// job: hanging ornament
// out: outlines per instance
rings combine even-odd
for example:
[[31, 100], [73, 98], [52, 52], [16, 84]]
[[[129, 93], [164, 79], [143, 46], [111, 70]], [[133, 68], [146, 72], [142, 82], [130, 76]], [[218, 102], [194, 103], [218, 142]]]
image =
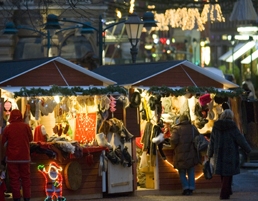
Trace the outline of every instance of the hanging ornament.
[[110, 106], [110, 110], [112, 113], [116, 111], [116, 107], [115, 109], [116, 105], [116, 99], [112, 96], [110, 96], [110, 101], [111, 99]]

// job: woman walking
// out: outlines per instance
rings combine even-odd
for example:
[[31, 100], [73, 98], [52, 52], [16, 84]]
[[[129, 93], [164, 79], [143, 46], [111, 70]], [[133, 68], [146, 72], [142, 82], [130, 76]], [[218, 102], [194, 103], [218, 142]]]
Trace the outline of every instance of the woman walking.
[[222, 184], [220, 194], [220, 199], [229, 199], [232, 192], [231, 186], [232, 184], [232, 176], [240, 173], [239, 152], [239, 146], [248, 154], [251, 150], [251, 149], [245, 138], [238, 128], [236, 124], [233, 120], [234, 116], [233, 112], [229, 109], [225, 109], [222, 113], [219, 118], [219, 120], [215, 122], [212, 131], [210, 139], [210, 143], [208, 149], [208, 160], [212, 157], [214, 158], [214, 173], [221, 176], [221, 180]]

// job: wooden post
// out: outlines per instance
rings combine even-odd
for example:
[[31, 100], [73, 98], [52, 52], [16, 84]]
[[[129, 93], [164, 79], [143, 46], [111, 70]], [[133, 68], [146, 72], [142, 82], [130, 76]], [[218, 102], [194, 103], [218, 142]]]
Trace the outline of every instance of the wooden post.
[[2, 135], [3, 119], [3, 108], [4, 100], [5, 99], [1, 98], [2, 93], [1, 95], [1, 88], [0, 91], [0, 160], [2, 160], [3, 156], [3, 152], [2, 139]]

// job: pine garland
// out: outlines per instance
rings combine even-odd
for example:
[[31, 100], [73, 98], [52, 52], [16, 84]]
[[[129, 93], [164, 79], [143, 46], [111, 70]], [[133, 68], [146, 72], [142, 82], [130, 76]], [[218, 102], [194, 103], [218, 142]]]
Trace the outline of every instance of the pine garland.
[[65, 96], [90, 95], [100, 95], [118, 93], [126, 96], [128, 93], [127, 89], [123, 87], [116, 85], [112, 85], [105, 87], [101, 88], [95, 87], [91, 87], [88, 89], [82, 89], [84, 88], [78, 86], [70, 88], [66, 87], [61, 87], [56, 85], [52, 85], [50, 89], [34, 88], [29, 89], [25, 87], [21, 87], [20, 91], [14, 92], [14, 97], [27, 97], [46, 96], [53, 96], [58, 94], [59, 95]]
[[244, 90], [241, 88], [232, 89], [228, 90], [223, 90], [212, 87], [194, 87], [196, 86], [181, 87], [177, 89], [173, 89], [166, 86], [159, 87], [155, 86], [152, 86], [148, 91], [148, 93], [153, 94], [161, 94], [165, 96], [170, 96], [168, 95], [177, 96], [175, 97], [185, 95], [189, 93], [196, 96], [206, 93], [211, 93], [221, 97], [229, 97], [233, 98], [234, 97], [238, 97], [242, 95], [244, 95]]
[[[61, 87], [56, 85], [52, 85], [50, 89], [34, 88], [34, 87], [29, 89], [25, 87], [21, 87], [20, 91], [14, 92], [14, 97], [24, 97], [47, 96], [53, 96], [58, 94], [63, 96], [92, 95], [98, 95], [111, 94], [116, 93], [124, 95], [128, 95], [128, 90], [121, 86], [116, 85], [112, 85], [105, 87], [101, 88], [95, 87], [91, 87], [88, 89], [84, 89], [78, 86], [69, 88], [67, 87]], [[161, 94], [165, 96], [170, 96], [168, 95], [176, 96], [180, 96], [185, 95], [189, 93], [196, 96], [206, 93], [211, 93], [221, 97], [238, 97], [245, 94], [243, 89], [239, 88], [227, 90], [223, 90], [212, 87], [198, 87], [192, 86], [176, 88], [170, 88], [166, 86], [159, 87], [155, 86], [151, 86], [148, 91], [149, 94]]]

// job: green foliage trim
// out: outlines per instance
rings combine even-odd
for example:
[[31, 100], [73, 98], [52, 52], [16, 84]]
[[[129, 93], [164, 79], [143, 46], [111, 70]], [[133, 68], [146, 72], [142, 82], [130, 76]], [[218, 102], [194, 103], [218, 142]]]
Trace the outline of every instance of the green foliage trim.
[[148, 93], [153, 94], [161, 94], [166, 96], [171, 95], [178, 97], [177, 96], [187, 95], [186, 94], [190, 93], [193, 95], [200, 95], [206, 93], [211, 93], [221, 97], [229, 97], [233, 98], [234, 97], [238, 97], [242, 95], [244, 95], [244, 90], [241, 88], [232, 89], [228, 90], [219, 89], [212, 87], [197, 87], [193, 86], [183, 87], [177, 89], [173, 89], [165, 86], [159, 87], [152, 86], [148, 91]]
[[91, 95], [100, 95], [118, 93], [126, 96], [128, 93], [127, 89], [123, 87], [116, 85], [112, 85], [105, 87], [89, 87], [89, 89], [82, 89], [84, 88], [78, 86], [69, 88], [67, 87], [61, 87], [56, 85], [52, 85], [50, 89], [34, 88], [29, 89], [25, 87], [22, 87], [19, 92], [14, 92], [14, 97], [26, 97], [45, 96], [49, 96], [60, 95], [64, 96]]

